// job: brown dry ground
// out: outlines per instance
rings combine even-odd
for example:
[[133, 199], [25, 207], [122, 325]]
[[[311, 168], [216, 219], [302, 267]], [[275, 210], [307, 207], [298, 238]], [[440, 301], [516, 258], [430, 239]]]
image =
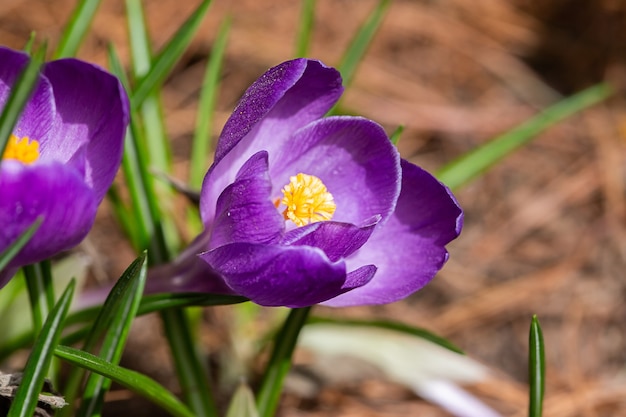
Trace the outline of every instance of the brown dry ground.
[[[453, 341], [496, 372], [491, 381], [472, 389], [507, 417], [525, 415], [527, 334], [531, 314], [539, 315], [545, 334], [548, 378], [544, 415], [551, 417], [626, 416], [626, 385], [623, 368], [626, 360], [625, 307], [626, 227], [625, 180], [626, 101], [623, 93], [551, 129], [456, 195], [467, 213], [463, 235], [450, 246], [451, 260], [430, 286], [403, 302], [378, 307], [323, 311], [343, 316], [390, 318], [431, 329]], [[395, 0], [343, 103], [352, 112], [377, 120], [391, 133], [400, 123], [407, 127], [399, 145], [403, 157], [432, 170], [510, 128], [559, 98], [603, 80], [626, 85], [626, 2], [618, 0], [473, 0]], [[298, 1], [215, 0], [205, 22], [162, 93], [168, 130], [174, 144], [176, 172], [183, 178], [204, 64], [220, 21], [229, 13], [234, 17], [220, 93], [215, 136], [244, 88], [267, 68], [291, 57], [299, 13]], [[290, 394], [285, 398], [282, 416], [448, 416], [399, 387], [375, 378], [337, 386], [321, 384], [311, 399]], [[20, 48], [32, 29], [54, 46], [75, 1], [68, 0], [3, 0], [0, 4], [0, 44]], [[335, 65], [355, 30], [375, 4], [370, 0], [319, 1], [311, 56]], [[105, 0], [79, 56], [104, 65], [106, 44], [113, 41], [128, 64], [127, 31], [122, 0]], [[90, 245], [100, 251], [95, 270], [109, 280], [117, 276], [134, 255], [124, 247], [105, 208], [90, 239]], [[158, 345], [147, 349], [159, 327], [155, 320], [145, 319], [136, 328], [124, 364], [141, 368], [163, 380], [170, 371]], [[194, 1], [157, 0], [144, 3], [155, 49], [164, 43], [194, 7]], [[161, 415], [154, 409], [119, 390], [110, 397], [109, 415]], [[230, 316], [227, 308], [207, 313], [215, 330], [206, 334], [207, 343], [219, 347], [225, 331], [219, 322]]]

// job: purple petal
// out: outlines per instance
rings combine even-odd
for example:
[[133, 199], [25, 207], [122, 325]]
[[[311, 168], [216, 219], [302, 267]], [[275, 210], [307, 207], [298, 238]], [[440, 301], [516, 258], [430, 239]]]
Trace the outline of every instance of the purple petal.
[[43, 216], [43, 223], [30, 241], [11, 262], [11, 266], [20, 266], [40, 261], [77, 245], [87, 234], [93, 223], [97, 207], [97, 202], [93, 192], [75, 171], [58, 163], [44, 163], [27, 166], [13, 160], [4, 160], [0, 166], [0, 226], [0, 251], [2, 251], [29, 227], [39, 216]]
[[252, 155], [261, 150], [266, 150], [270, 155], [286, 141], [295, 130], [323, 116], [339, 98], [343, 90], [340, 75], [335, 69], [324, 66], [321, 62], [304, 59], [296, 59], [281, 64], [269, 70], [256, 81], [245, 93], [224, 127], [218, 143], [214, 162], [206, 176], [202, 187], [201, 212], [205, 225], [212, 220], [215, 212], [215, 203], [222, 190], [234, 180], [236, 170]]
[[337, 207], [332, 221], [360, 224], [375, 216], [380, 215], [383, 223], [393, 210], [400, 191], [400, 181], [401, 175], [399, 154], [381, 127], [374, 122], [363, 118], [342, 116], [325, 118], [310, 124], [297, 132], [293, 136], [279, 151], [270, 155], [270, 174], [274, 187], [273, 194], [277, 198], [283, 186], [289, 182], [289, 177], [301, 172], [320, 178], [334, 198]]
[[236, 242], [269, 243], [279, 238], [284, 229], [285, 221], [270, 199], [271, 185], [268, 173], [268, 159], [267, 152], [262, 151], [252, 156], [238, 172], [235, 182], [227, 187], [220, 196], [217, 203], [217, 211], [214, 223], [209, 247], [213, 248]]
[[310, 246], [322, 249], [331, 261], [335, 262], [350, 255], [366, 243], [380, 219], [380, 216], [374, 218], [363, 226], [359, 227], [348, 223], [340, 223], [332, 221], [319, 222], [294, 229], [287, 233], [280, 243], [285, 245], [300, 246]]
[[124, 137], [128, 121], [128, 98], [117, 78], [94, 65], [73, 59], [63, 59], [46, 64], [42, 74], [51, 82], [56, 102], [57, 119], [54, 130], [50, 135], [54, 140], [43, 142], [41, 152], [53, 157], [57, 160], [71, 164], [78, 170], [85, 173], [85, 181], [94, 191], [98, 203], [103, 198], [115, 175], [121, 161]]
[[[14, 134], [20, 138], [27, 137], [33, 140], [38, 140], [42, 146], [45, 142], [54, 123], [55, 106], [51, 86], [47, 79], [40, 78], [31, 98], [27, 103], [13, 131]], [[4, 108], [6, 102], [10, 93], [11, 88], [28, 62], [29, 58], [27, 54], [2, 47], [0, 47], [0, 109]], [[45, 155], [42, 155], [40, 159], [45, 160]]]
[[202, 259], [209, 263], [214, 270], [221, 274], [228, 286], [236, 293], [246, 297], [258, 304], [266, 306], [285, 306], [295, 308], [309, 306], [334, 297], [350, 289], [344, 287], [347, 278], [344, 261], [332, 263], [320, 249], [306, 246], [296, 247], [242, 243], [233, 243], [199, 255]]
[[450, 191], [430, 174], [418, 167], [402, 160], [402, 189], [395, 212], [386, 224], [376, 229], [368, 242], [351, 257], [347, 261], [348, 269], [365, 264], [375, 264], [378, 268], [377, 273], [368, 284], [323, 303], [330, 306], [345, 306], [390, 303], [406, 297], [426, 285], [442, 267], [449, 256], [444, 246], [458, 236], [462, 227], [463, 213]]

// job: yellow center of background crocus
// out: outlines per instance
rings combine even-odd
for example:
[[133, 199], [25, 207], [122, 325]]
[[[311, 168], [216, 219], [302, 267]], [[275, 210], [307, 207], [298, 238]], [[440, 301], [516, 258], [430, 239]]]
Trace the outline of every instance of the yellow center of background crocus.
[[9, 139], [1, 159], [12, 159], [17, 160], [25, 164], [30, 164], [36, 161], [39, 157], [39, 143], [35, 140], [31, 140], [27, 137], [19, 138], [12, 134]]
[[295, 176], [290, 177], [290, 182], [282, 189], [283, 197], [280, 203], [284, 204], [286, 208], [283, 213], [285, 220], [291, 220], [298, 226], [302, 226], [311, 223], [330, 220], [336, 210], [336, 206], [332, 194], [328, 192], [326, 187], [318, 177], [301, 173], [299, 173]]

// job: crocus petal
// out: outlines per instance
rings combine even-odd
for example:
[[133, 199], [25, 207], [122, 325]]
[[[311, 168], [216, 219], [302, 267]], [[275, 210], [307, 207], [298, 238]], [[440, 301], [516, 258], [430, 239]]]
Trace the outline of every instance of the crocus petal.
[[351, 117], [341, 116], [324, 118], [310, 124], [297, 132], [280, 149], [270, 156], [270, 174], [274, 186], [273, 195], [280, 194], [280, 189], [289, 182], [289, 177], [301, 172], [320, 178], [334, 198], [337, 207], [333, 217], [333, 221], [360, 224], [374, 216], [380, 215], [382, 224], [393, 210], [400, 191], [400, 158], [397, 150], [389, 140], [383, 129], [376, 123], [360, 117]]
[[297, 247], [243, 243], [233, 243], [199, 255], [204, 261], [208, 262], [215, 271], [221, 274], [227, 285], [236, 293], [250, 299], [258, 304], [266, 306], [284, 306], [296, 308], [312, 305], [334, 297], [350, 289], [344, 287], [346, 279], [346, 270], [344, 261], [331, 262], [320, 249], [306, 246]]
[[330, 260], [334, 262], [350, 255], [361, 247], [368, 240], [374, 229], [380, 220], [380, 215], [373, 218], [364, 225], [360, 227], [347, 223], [341, 223], [332, 221], [318, 222], [294, 229], [287, 233], [280, 243], [285, 245], [300, 246], [310, 246], [317, 247], [323, 250]]
[[[40, 141], [42, 145], [53, 126], [55, 110], [55, 106], [51, 86], [47, 79], [40, 78], [31, 98], [27, 103], [14, 129], [14, 134], [20, 138], [27, 137], [30, 139]], [[12, 87], [16, 81], [19, 75], [28, 63], [29, 58], [27, 54], [2, 47], [0, 47], [0, 109], [4, 108]]]
[[216, 200], [223, 189], [235, 180], [232, 167], [240, 167], [252, 155], [261, 150], [266, 150], [271, 155], [294, 131], [324, 115], [338, 99], [343, 91], [340, 74], [334, 69], [327, 67], [318, 61], [303, 59], [296, 59], [281, 64], [269, 70], [263, 75], [247, 90], [226, 124], [219, 139], [213, 164], [204, 180], [200, 206], [202, 218], [205, 224], [214, 218]]
[[73, 169], [68, 168], [59, 163], [50, 163], [27, 166], [13, 160], [4, 160], [0, 166], [0, 226], [0, 251], [4, 250], [41, 215], [43, 222], [33, 237], [12, 261], [10, 266], [20, 266], [40, 261], [78, 244], [86, 235], [94, 221], [97, 203], [93, 192]]
[[390, 303], [401, 299], [420, 289], [433, 278], [446, 261], [448, 256], [445, 245], [458, 236], [462, 227], [462, 211], [449, 190], [423, 169], [402, 160], [402, 189], [396, 209], [387, 223], [382, 228], [376, 228], [369, 241], [351, 257], [346, 260], [349, 270], [355, 266], [372, 263], [378, 267], [378, 271], [372, 280], [366, 285], [339, 296], [323, 304], [331, 306], [343, 306]]
[[284, 228], [285, 221], [270, 199], [271, 185], [268, 173], [268, 153], [263, 151], [252, 156], [238, 172], [235, 182], [227, 187], [220, 196], [217, 203], [217, 214], [213, 225], [209, 247], [213, 248], [236, 242], [269, 243], [279, 238]]
[[94, 191], [98, 202], [102, 200], [116, 173], [121, 161], [125, 131], [128, 123], [128, 101], [127, 96], [117, 78], [94, 65], [73, 59], [62, 59], [45, 64], [43, 73], [52, 85], [56, 102], [56, 119], [54, 129], [49, 135], [56, 140], [43, 142], [41, 152], [50, 158], [73, 165], [79, 172], [84, 172], [86, 182]]

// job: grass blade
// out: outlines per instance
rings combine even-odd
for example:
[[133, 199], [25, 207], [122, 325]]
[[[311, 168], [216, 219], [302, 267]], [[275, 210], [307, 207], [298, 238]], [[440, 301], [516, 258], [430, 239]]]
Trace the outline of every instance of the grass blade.
[[529, 392], [529, 417], [542, 417], [543, 400], [545, 389], [545, 353], [543, 336], [541, 328], [536, 315], [532, 318], [529, 335], [529, 383], [530, 387]]
[[[154, 90], [159, 87], [169, 74], [184, 52], [195, 34], [209, 7], [211, 0], [204, 0], [181, 26], [172, 38], [152, 61], [149, 58], [149, 50], [147, 47], [147, 39], [145, 30], [143, 35], [146, 39], [142, 40], [137, 39], [135, 43], [135, 48], [141, 47], [145, 50], [135, 58], [139, 60], [141, 55], [144, 61], [137, 68], [143, 68], [148, 63], [147, 72], [144, 74], [139, 72], [140, 77], [133, 92], [131, 100], [131, 106], [137, 109]], [[136, 22], [139, 17], [136, 17], [132, 20]], [[135, 3], [131, 7], [136, 8]], [[139, 32], [135, 36], [140, 37]], [[137, 15], [141, 14], [136, 12]]]
[[[147, 272], [146, 252], [131, 264], [120, 279], [122, 283], [114, 288], [102, 309], [93, 328], [106, 328], [104, 339], [98, 356], [109, 363], [118, 364], [121, 358], [131, 325], [135, 317], [143, 293]], [[111, 381], [93, 373], [88, 379], [83, 392], [81, 405], [78, 415], [87, 417], [100, 415], [102, 406], [104, 402], [104, 396], [110, 387]], [[88, 338], [86, 343], [94, 343], [98, 340], [97, 331], [92, 338]]]
[[340, 64], [338, 65], [338, 69], [342, 75], [343, 79], [343, 83], [346, 88], [351, 84], [358, 65], [361, 61], [381, 23], [391, 2], [388, 0], [380, 0], [376, 7], [371, 13], [366, 21], [359, 29], [347, 50], [345, 52]]
[[213, 45], [211, 55], [206, 68], [200, 95], [200, 100], [196, 120], [196, 125], [190, 158], [190, 178], [189, 183], [192, 188], [200, 189], [205, 174], [207, 169], [207, 161], [211, 139], [211, 133], [215, 106], [218, 91], [220, 75], [229, 32], [231, 25], [231, 19], [227, 18], [222, 22], [216, 39]]
[[[96, 318], [88, 327], [88, 333], [83, 346], [83, 350], [92, 351], [104, 336], [100, 356], [105, 360], [116, 363], [119, 359], [131, 323], [134, 318], [138, 304], [142, 294], [146, 271], [146, 257], [145, 252], [129, 266], [112, 289], [102, 307], [98, 309]], [[92, 375], [83, 391], [83, 401], [78, 415], [92, 415], [101, 403], [103, 394], [102, 385], [101, 377]], [[75, 368], [69, 375], [64, 391], [68, 402], [73, 404], [84, 374], [81, 368]], [[60, 416], [73, 416], [73, 407], [68, 407], [60, 411]], [[89, 382], [94, 376], [100, 383], [95, 382]]]
[[284, 380], [291, 366], [292, 357], [301, 329], [305, 324], [310, 313], [311, 307], [292, 309], [283, 326], [274, 341], [274, 347], [268, 364], [263, 375], [263, 379], [257, 397], [257, 404], [260, 417], [274, 417], [282, 391]]
[[170, 392], [155, 381], [148, 377], [137, 372], [111, 364], [96, 356], [80, 350], [61, 345], [57, 347], [54, 353], [56, 356], [75, 365], [108, 378], [126, 388], [144, 397], [176, 417], [196, 417], [193, 413]]
[[307, 57], [308, 52], [313, 30], [313, 26], [315, 15], [315, 8], [316, 0], [301, 0], [302, 8], [298, 34], [296, 45], [295, 57]]
[[14, 127], [16, 124], [37, 83], [39, 75], [40, 69], [44, 62], [46, 49], [44, 45], [37, 50], [31, 57], [29, 62], [21, 73], [12, 87], [8, 98], [0, 116], [0, 155], [3, 155], [7, 144]]
[[21, 383], [17, 390], [11, 407], [6, 417], [32, 417], [38, 402], [39, 396], [44, 384], [44, 379], [52, 359], [52, 355], [60, 337], [60, 334], [63, 328], [62, 324], [67, 313], [71, 302], [76, 282], [72, 280], [50, 313], [39, 335], [36, 340], [24, 370]]
[[90, 26], [97, 9], [100, 4], [100, 0], [80, 0], [69, 21], [65, 26], [65, 29], [61, 36], [58, 47], [53, 56], [56, 59], [75, 56], [82, 41]]
[[217, 417], [218, 413], [212, 395], [206, 367], [200, 359], [194, 342], [188, 317], [183, 309], [169, 309], [161, 312], [161, 317], [164, 325], [165, 333], [171, 350], [180, 384], [186, 401], [198, 417]]
[[544, 130], [569, 117], [585, 109], [606, 99], [612, 95], [613, 89], [606, 84], [598, 84], [565, 99], [553, 105], [520, 125], [467, 153], [456, 160], [449, 163], [437, 171], [436, 177], [453, 190], [455, 190], [486, 171], [506, 156], [533, 139]]
[[41, 224], [43, 218], [38, 217], [33, 224], [26, 229], [15, 241], [0, 254], [0, 271], [4, 269], [9, 263], [19, 252], [28, 242], [32, 237]]

